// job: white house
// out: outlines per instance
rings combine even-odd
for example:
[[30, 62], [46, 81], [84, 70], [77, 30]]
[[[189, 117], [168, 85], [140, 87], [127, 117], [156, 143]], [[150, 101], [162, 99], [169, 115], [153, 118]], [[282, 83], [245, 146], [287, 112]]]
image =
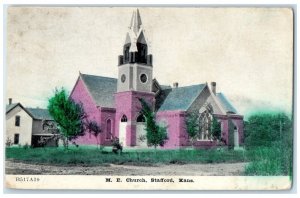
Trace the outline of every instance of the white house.
[[[10, 141], [13, 145], [27, 145], [35, 147], [40, 146], [39, 141], [41, 138], [53, 136], [53, 134], [49, 132], [48, 128], [45, 126], [55, 122], [53, 120], [46, 109], [34, 108], [25, 108], [22, 104], [18, 103], [12, 103], [12, 99], [9, 99], [9, 103], [6, 107], [6, 137], [5, 141], [8, 142]], [[48, 142], [47, 145], [50, 146], [54, 146], [58, 144], [55, 142]]]

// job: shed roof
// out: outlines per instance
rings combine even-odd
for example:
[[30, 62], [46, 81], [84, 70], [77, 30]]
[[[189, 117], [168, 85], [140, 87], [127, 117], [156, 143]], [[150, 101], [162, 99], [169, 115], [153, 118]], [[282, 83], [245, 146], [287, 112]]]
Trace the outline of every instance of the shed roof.
[[98, 106], [105, 107], [114, 108], [114, 95], [117, 91], [117, 79], [113, 78], [84, 74], [80, 74], [80, 75], [92, 97]]

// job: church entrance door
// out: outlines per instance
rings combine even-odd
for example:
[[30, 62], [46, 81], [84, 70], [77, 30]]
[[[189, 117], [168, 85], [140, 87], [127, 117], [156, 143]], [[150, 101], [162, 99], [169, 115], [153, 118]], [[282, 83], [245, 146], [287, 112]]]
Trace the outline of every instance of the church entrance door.
[[119, 127], [119, 142], [124, 146], [122, 147], [126, 146], [126, 130], [127, 122], [120, 122]]
[[119, 141], [122, 146], [123, 144], [123, 147], [127, 146], [126, 143], [126, 136], [127, 120], [127, 116], [125, 115], [124, 114], [121, 118], [119, 125]]
[[146, 135], [145, 124], [142, 122], [138, 122], [136, 125], [136, 146], [141, 147], [147, 147], [147, 142]]
[[147, 147], [147, 143], [145, 125], [145, 118], [143, 114], [141, 114], [137, 117], [136, 124], [136, 146], [141, 147]]

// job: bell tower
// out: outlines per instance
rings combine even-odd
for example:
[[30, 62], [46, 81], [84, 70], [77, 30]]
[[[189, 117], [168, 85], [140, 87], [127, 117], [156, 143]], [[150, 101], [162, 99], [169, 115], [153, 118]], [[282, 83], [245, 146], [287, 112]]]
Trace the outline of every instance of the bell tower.
[[154, 110], [155, 95], [152, 91], [152, 75], [153, 71], [152, 62], [152, 55], [148, 54], [148, 46], [141, 20], [139, 10], [134, 10], [123, 48], [123, 55], [118, 56], [118, 78], [117, 93], [115, 93], [116, 120], [115, 125], [115, 131], [124, 147], [134, 146], [138, 146], [139, 135], [145, 133], [144, 128], [141, 122], [141, 117], [140, 113], [141, 109], [139, 98], [143, 98]]
[[152, 55], [148, 54], [148, 47], [140, 15], [138, 9], [133, 12], [133, 13], [123, 48], [123, 55], [119, 55], [118, 66], [118, 92], [129, 91], [129, 90], [145, 92], [151, 92], [152, 84]]

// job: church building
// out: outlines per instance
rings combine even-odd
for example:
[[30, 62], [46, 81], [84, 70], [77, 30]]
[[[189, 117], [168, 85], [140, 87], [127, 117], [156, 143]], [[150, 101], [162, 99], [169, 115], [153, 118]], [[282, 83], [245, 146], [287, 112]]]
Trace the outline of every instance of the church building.
[[78, 137], [75, 142], [82, 145], [95, 145], [100, 142], [100, 145], [108, 146], [112, 144], [112, 138], [117, 136], [124, 147], [147, 148], [147, 142], [144, 138], [146, 133], [145, 128], [145, 117], [140, 113], [141, 109], [139, 98], [143, 98], [152, 108], [155, 113], [157, 122], [167, 127], [167, 132], [168, 138], [162, 149], [171, 149], [191, 146], [191, 142], [186, 129], [186, 117], [189, 112], [197, 112], [199, 115], [199, 120], [204, 126], [199, 129], [201, 134], [193, 145], [202, 148], [208, 148], [215, 147], [219, 142], [211, 137], [209, 131], [213, 117], [217, 119], [221, 126], [221, 136], [225, 145], [232, 144], [237, 147], [243, 143], [244, 136], [243, 129], [243, 116], [238, 114], [236, 110], [221, 92], [217, 93], [216, 82], [211, 82], [210, 86], [206, 83], [180, 87], [178, 83], [174, 83], [173, 86], [165, 85], [161, 85], [158, 80], [153, 77], [153, 70], [156, 66], [152, 64], [153, 62], [153, 56], [148, 53], [148, 46], [140, 15], [137, 9], [133, 14], [123, 47], [123, 54], [118, 57], [118, 74], [117, 78], [112, 78], [95, 75], [85, 74], [80, 73], [78, 78], [70, 95], [73, 100], [78, 103], [82, 103], [84, 109], [90, 121], [94, 121], [98, 123], [102, 131], [99, 136], [98, 140], [93, 137], [88, 133], [83, 136]]

